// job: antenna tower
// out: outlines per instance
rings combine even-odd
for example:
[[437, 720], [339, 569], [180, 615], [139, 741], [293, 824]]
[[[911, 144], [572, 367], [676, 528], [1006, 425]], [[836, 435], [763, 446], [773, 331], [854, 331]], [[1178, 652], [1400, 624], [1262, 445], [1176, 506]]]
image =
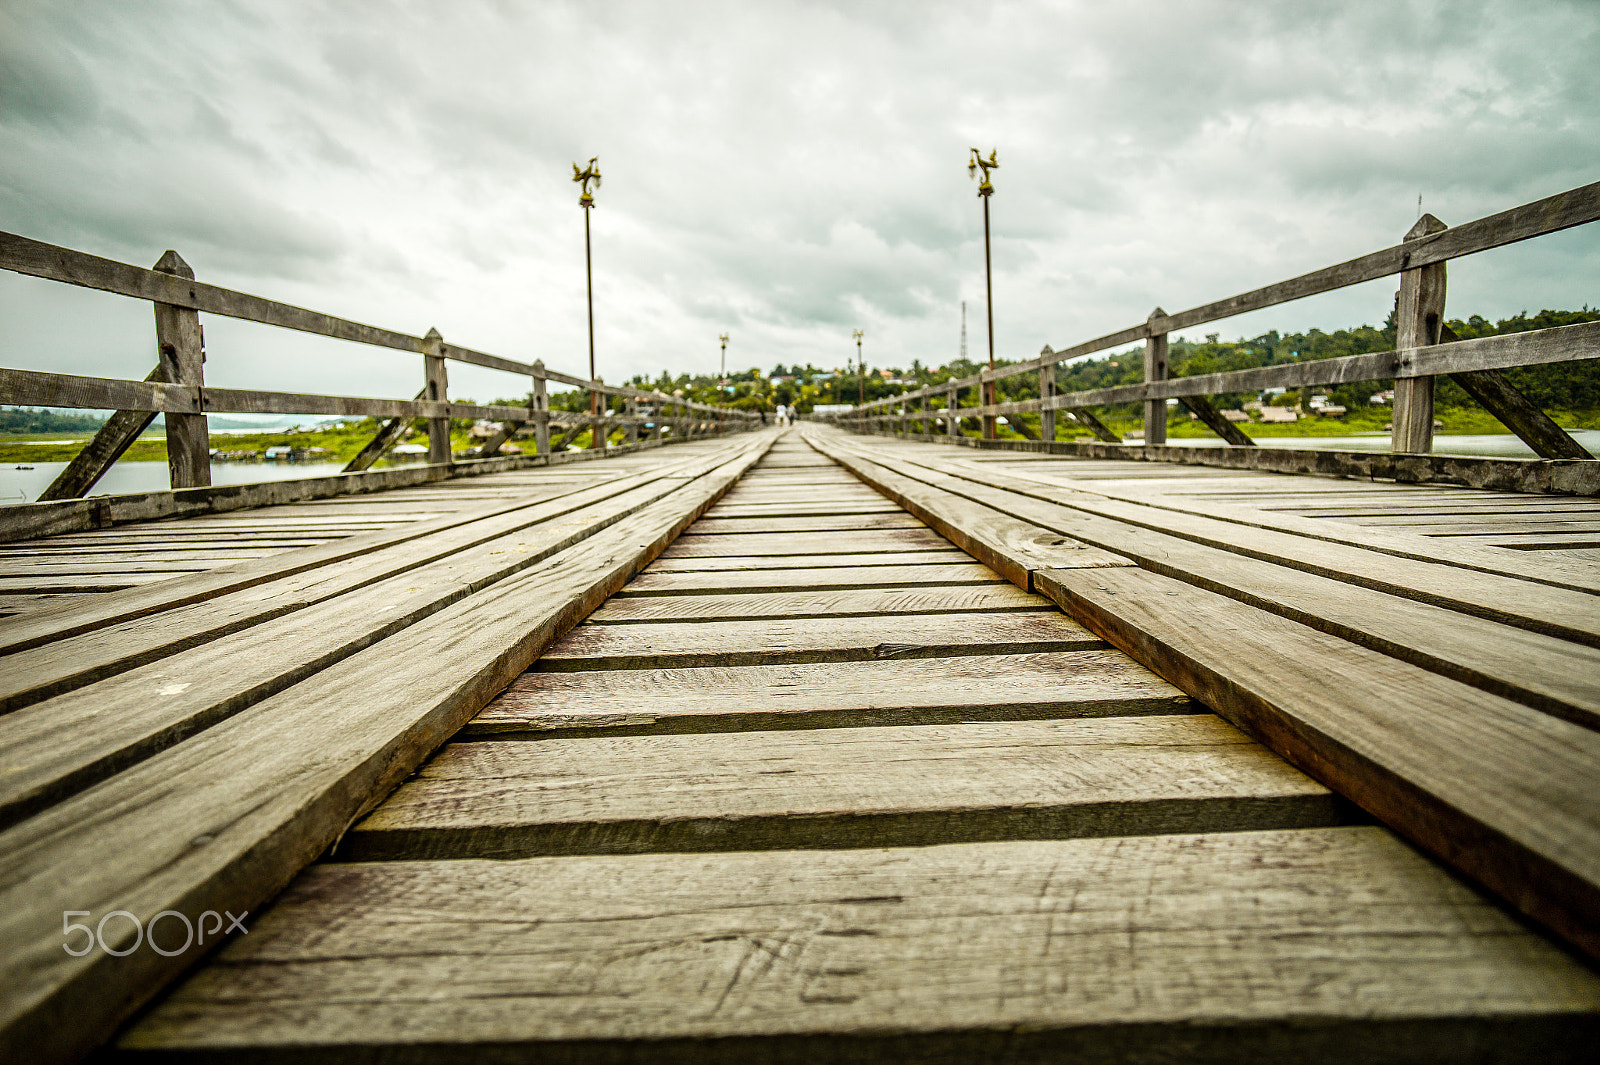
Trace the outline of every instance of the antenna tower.
[[960, 359], [964, 362], [967, 358], [966, 312], [966, 301], [962, 300], [961, 308]]

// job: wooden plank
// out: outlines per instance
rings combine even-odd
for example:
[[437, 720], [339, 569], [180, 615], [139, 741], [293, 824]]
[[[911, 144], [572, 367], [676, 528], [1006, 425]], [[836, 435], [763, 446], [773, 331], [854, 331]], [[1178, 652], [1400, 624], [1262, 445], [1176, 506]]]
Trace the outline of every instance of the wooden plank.
[[968, 562], [963, 564], [859, 567], [847, 566], [743, 571], [647, 572], [637, 577], [618, 593], [619, 597], [725, 593], [761, 589], [786, 592], [834, 590], [844, 588], [990, 585], [1004, 580], [986, 566]]
[[942, 550], [894, 551], [857, 554], [835, 554], [824, 556], [714, 556], [663, 557], [651, 565], [650, 573], [705, 572], [721, 572], [763, 569], [789, 569], [797, 565], [846, 566], [857, 568], [884, 566], [914, 566], [959, 564], [972, 561], [970, 556], [951, 545]]
[[[488, 588], [50, 809], [0, 834], [0, 978], [8, 992], [0, 1001], [0, 1059], [52, 1062], [78, 1059], [198, 957], [138, 950], [121, 957], [95, 951], [76, 958], [62, 951], [57, 922], [63, 909], [127, 910], [144, 923], [168, 908], [190, 913], [257, 910], [544, 649], [618, 587], [719, 496], [771, 439], [747, 436], [737, 459], [691, 483], [669, 504], [635, 515], [518, 575]], [[116, 938], [106, 932], [118, 952], [132, 940]]]
[[[1518, 460], [1449, 455], [1395, 455], [1390, 453], [1278, 448], [1233, 449], [1202, 446], [1159, 446], [1011, 441], [980, 441], [967, 437], [950, 438], [927, 436], [911, 438], [920, 442], [953, 445], [972, 450], [1014, 451], [1025, 448], [1088, 459], [1160, 463], [1158, 469], [1171, 470], [1167, 464], [1319, 475], [1334, 478], [1397, 480], [1403, 483], [1440, 483], [1480, 489], [1590, 496], [1600, 495], [1600, 463], [1575, 460]], [[1437, 372], [1457, 372], [1445, 366]]]
[[1327, 827], [1343, 820], [1334, 795], [1212, 715], [981, 723], [712, 735], [462, 743], [448, 746], [340, 843], [341, 860], [512, 859], [542, 855], [908, 846], [987, 841]]
[[[853, 456], [846, 462], [851, 470], [978, 559], [1024, 590], [1029, 588], [1029, 573], [1041, 567], [1095, 567], [1132, 565], [1125, 557], [1092, 547], [1076, 539], [1021, 521], [993, 508], [928, 487], [876, 463]], [[824, 443], [814, 441], [814, 445], [839, 461], [845, 453], [831, 441]]]
[[[256, 583], [121, 623], [13, 651], [0, 664], [0, 712], [10, 711], [216, 640], [227, 641], [203, 652], [221, 658], [209, 680], [227, 687], [195, 713], [213, 719], [239, 693], [232, 672], [251, 675], [243, 690], [259, 691], [270, 682], [258, 674], [262, 668], [280, 686], [344, 653], [355, 652], [399, 625], [425, 615], [486, 584], [519, 571], [682, 489], [682, 480], [644, 475], [638, 481], [607, 485], [384, 547], [338, 563], [295, 571], [278, 580]], [[279, 648], [237, 660], [241, 668], [231, 672], [225, 664], [260, 639]], [[165, 713], [184, 700], [169, 700], [162, 704], [162, 736], [174, 729]], [[87, 714], [110, 695], [88, 695]], [[135, 693], [151, 690], [131, 677]]]
[[673, 545], [663, 557], [672, 558], [766, 555], [782, 554], [788, 556], [869, 553], [873, 552], [948, 551], [952, 544], [931, 530], [921, 529], [855, 531], [853, 532], [799, 532], [783, 534], [741, 534], [706, 537], [686, 535]]
[[750, 621], [705, 621], [623, 625], [579, 625], [546, 653], [533, 668], [539, 672], [723, 666], [929, 658], [969, 654], [988, 655], [1102, 649], [1101, 641], [1058, 612], [1021, 611], [896, 615], [891, 617], [831, 618], [823, 626], [810, 619], [762, 619]]
[[1600, 734], [1202, 589], [1141, 569], [1048, 572], [1035, 575], [1042, 588], [1087, 627], [1163, 675], [1281, 755], [1586, 951], [1600, 951]]
[[713, 732], [1063, 717], [1190, 713], [1199, 708], [1166, 683], [1114, 651], [1078, 651], [901, 660], [893, 659], [735, 667], [525, 673], [514, 681], [467, 726], [462, 735]]
[[[953, 469], [962, 476], [941, 473], [930, 466], [916, 466], [917, 479], [986, 504], [1022, 513], [1023, 498], [1058, 503], [1083, 513], [1069, 535], [1092, 538], [1093, 517], [1108, 518], [1354, 584], [1439, 605], [1567, 639], [1600, 646], [1600, 618], [1594, 617], [1592, 594], [1572, 586], [1586, 583], [1581, 573], [1566, 571], [1566, 588], [1516, 579], [1512, 574], [1523, 568], [1548, 578], [1553, 567], [1539, 561], [1497, 556], [1418, 537], [1411, 540], [1416, 546], [1402, 554], [1399, 534], [1367, 532], [1354, 527], [1281, 516], [1254, 518], [1256, 512], [1239, 509], [1239, 523], [1188, 513], [1201, 509], [1184, 500], [1151, 500], [1150, 504], [1128, 504], [1111, 498], [982, 471]], [[1475, 565], [1473, 569], [1424, 560], [1429, 551]], [[1220, 506], [1210, 506], [1203, 513], [1222, 515]], [[1356, 543], [1332, 540], [1333, 533]], [[1117, 495], [1131, 497], [1126, 488]]]
[[1600, 979], [1380, 829], [1355, 828], [958, 845], [908, 849], [606, 856], [497, 861], [329, 864], [313, 869], [223, 954], [123, 1037], [124, 1052], [346, 1062], [354, 1048], [385, 1046], [411, 1061], [462, 1061], [494, 1055], [569, 1062], [614, 1062], [645, 1054], [671, 1061], [1019, 1062], [1378, 1063], [1483, 1059], [1580, 1063], [1596, 1054]]
[[[429, 523], [420, 523], [330, 542], [308, 550], [289, 552], [174, 582], [164, 589], [123, 594], [73, 606], [32, 618], [25, 624], [9, 624], [0, 628], [0, 651], [14, 652], [164, 611], [173, 610], [271, 582], [289, 579], [331, 564], [396, 547], [409, 542], [543, 507], [532, 514], [552, 516], [628, 488], [628, 482], [574, 489], [569, 485], [557, 486], [548, 493], [531, 493], [477, 510], [463, 512]], [[75, 543], [110, 542], [103, 533], [92, 537], [73, 537]], [[110, 538], [122, 544], [135, 534], [121, 529]]]
[[830, 516], [702, 518], [688, 535], [703, 536], [734, 534], [744, 535], [766, 533], [775, 533], [904, 529], [922, 529], [924, 524], [898, 508], [895, 512], [875, 514]]
[[1049, 602], [1004, 583], [980, 585], [931, 586], [902, 588], [837, 588], [823, 591], [664, 595], [616, 598], [597, 611], [591, 620], [597, 624], [629, 624], [697, 620], [745, 620], [761, 618], [827, 618], [1029, 609], [1049, 610]]
[[0, 826], [8, 825], [390, 637], [485, 588], [508, 579], [618, 521], [652, 506], [670, 506], [682, 483], [668, 480], [647, 484], [563, 516], [449, 551], [430, 545], [436, 562], [404, 568], [381, 580], [372, 572], [339, 575], [343, 595], [321, 591], [320, 601], [291, 612], [268, 611], [250, 619], [247, 604], [207, 604], [212, 630], [189, 633], [195, 619], [162, 616], [141, 631], [101, 632], [11, 656], [0, 673], [1, 706], [11, 711], [0, 716]]

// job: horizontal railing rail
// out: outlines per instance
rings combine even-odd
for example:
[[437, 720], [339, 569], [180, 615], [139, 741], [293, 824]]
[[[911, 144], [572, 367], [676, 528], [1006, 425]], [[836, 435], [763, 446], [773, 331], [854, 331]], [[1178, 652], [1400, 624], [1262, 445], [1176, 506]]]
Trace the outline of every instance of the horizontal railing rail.
[[[1166, 400], [1176, 399], [1232, 446], [1254, 444], [1238, 425], [1223, 418], [1204, 397], [1218, 394], [1393, 379], [1397, 381], [1394, 451], [1428, 452], [1432, 445], [1432, 386], [1434, 377], [1447, 374], [1544, 458], [1593, 457], [1497, 372], [1507, 368], [1600, 358], [1600, 324], [1588, 323], [1457, 342], [1444, 325], [1445, 263], [1449, 260], [1600, 220], [1600, 183], [1595, 183], [1451, 228], [1426, 215], [1398, 245], [1229, 298], [1170, 315], [1158, 308], [1146, 322], [1057, 351], [1046, 345], [1038, 357], [898, 394], [824, 416], [827, 420], [864, 429], [890, 428], [944, 420], [948, 435], [956, 436], [961, 418], [979, 418], [988, 436], [996, 418], [1040, 413], [1040, 436], [1055, 439], [1054, 411], [1067, 411], [1103, 441], [1118, 441], [1088, 408], [1121, 403], [1144, 403], [1144, 442], [1165, 442]], [[1396, 314], [1400, 342], [1395, 351], [1292, 363], [1173, 379], [1167, 373], [1167, 337], [1174, 331], [1396, 274], [1402, 278]], [[1062, 394], [1056, 389], [1055, 370], [1061, 363], [1142, 340], [1146, 343], [1144, 383]], [[989, 401], [996, 381], [1028, 373], [1039, 373], [1039, 398], [1000, 403]], [[980, 388], [976, 404], [962, 406], [962, 391]], [[1026, 436], [1029, 427], [1013, 423]]]
[[[694, 401], [653, 390], [607, 384], [546, 368], [542, 360], [523, 362], [448, 343], [435, 331], [419, 336], [354, 321], [195, 280], [189, 266], [173, 251], [148, 269], [0, 231], [0, 269], [152, 302], [156, 310], [158, 365], [144, 381], [0, 368], [0, 403], [108, 410], [118, 412], [40, 498], [44, 501], [82, 497], [159, 413], [166, 417], [172, 488], [210, 485], [208, 413], [313, 414], [391, 419], [345, 470], [364, 471], [403, 439], [416, 419], [428, 420], [429, 461], [450, 464], [449, 420], [469, 418], [500, 422], [500, 428], [478, 451], [490, 457], [520, 429], [532, 426], [537, 454], [548, 454], [588, 428], [594, 448], [620, 428], [630, 444], [647, 428], [659, 442], [669, 430], [676, 437], [754, 427], [760, 416], [747, 411]], [[216, 388], [203, 383], [205, 354], [198, 316], [201, 312], [416, 354], [424, 359], [424, 389], [412, 400]], [[449, 360], [529, 377], [527, 407], [450, 402], [445, 365]], [[588, 412], [550, 410], [548, 384], [569, 385], [590, 393]], [[570, 431], [552, 444], [548, 430], [553, 425]]]

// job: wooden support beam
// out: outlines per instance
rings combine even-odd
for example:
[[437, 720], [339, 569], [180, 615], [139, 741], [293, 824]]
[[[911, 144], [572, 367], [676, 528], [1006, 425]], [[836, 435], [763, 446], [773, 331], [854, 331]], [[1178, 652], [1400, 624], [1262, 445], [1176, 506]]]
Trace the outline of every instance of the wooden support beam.
[[1452, 373], [1451, 379], [1528, 445], [1539, 457], [1554, 459], [1594, 459], [1590, 453], [1513, 385], [1498, 369]]
[[[144, 411], [118, 410], [111, 415], [91, 440], [71, 461], [56, 479], [38, 498], [40, 502], [82, 498], [138, 438], [154, 419], [156, 412]], [[143, 380], [151, 382], [167, 382], [166, 368], [160, 363]]]
[[[437, 329], [430, 328], [423, 341], [426, 399], [438, 402], [447, 402], [447, 374], [445, 360], [442, 354], [443, 340]], [[448, 464], [451, 460], [449, 418], [428, 418], [429, 452], [429, 462], [435, 464]]]
[[551, 452], [551, 446], [549, 430], [549, 411], [547, 381], [542, 360], [537, 360], [534, 365], [533, 388], [529, 406], [533, 411], [536, 450], [539, 454], [548, 456]]
[[1203, 396], [1180, 397], [1180, 403], [1193, 413], [1209, 428], [1216, 433], [1232, 446], [1256, 446], [1254, 441], [1250, 438], [1235, 424], [1229, 421]]
[[[1446, 291], [1446, 263], [1439, 262], [1402, 272], [1400, 288], [1396, 304], [1397, 350], [1440, 344]], [[1432, 451], [1434, 400], [1432, 376], [1396, 377], [1393, 422], [1392, 451], [1399, 453], [1427, 453]], [[1405, 240], [1413, 240], [1446, 230], [1447, 226], [1431, 214], [1424, 214], [1407, 233]]]
[[[1055, 363], [1039, 368], [1039, 389], [1041, 402], [1053, 398], [1057, 392], [1056, 372]], [[1056, 437], [1056, 410], [1041, 407], [1041, 438], [1047, 441], [1054, 441]], [[1050, 350], [1047, 344], [1041, 354], [1047, 354]]]
[[1123, 441], [1087, 409], [1076, 409], [1069, 411], [1069, 415], [1086, 428], [1103, 442], [1120, 445]]
[[[1559, 459], [1591, 459], [1595, 457], [1522, 393], [1498, 369], [1453, 372], [1450, 377], [1476, 402], [1499, 420], [1542, 458]], [[1440, 343], [1457, 343], [1460, 339], [1447, 324], [1441, 326]]]
[[[416, 420], [410, 417], [396, 417], [387, 422], [374, 437], [340, 472], [347, 473], [363, 472], [368, 469], [394, 446], [402, 441]], [[427, 398], [427, 387], [418, 392], [415, 399], [419, 401]]]
[[[168, 381], [203, 389], [203, 337], [197, 310], [155, 301], [154, 308], [159, 359]], [[164, 414], [166, 445], [171, 487], [175, 489], [210, 486], [209, 427], [204, 414], [173, 414]], [[190, 280], [194, 280], [194, 272], [175, 250], [167, 250], [153, 267], [156, 271]]]
[[948, 392], [947, 413], [946, 417], [947, 425], [947, 435], [953, 438], [960, 436], [959, 416], [956, 412], [959, 406], [959, 389], [952, 387]]
[[[1153, 333], [1146, 340], [1144, 354], [1144, 380], [1149, 383], [1166, 380], [1169, 376], [1168, 355], [1168, 337], [1165, 332]], [[1144, 442], [1147, 446], [1164, 444], [1166, 440], [1166, 403], [1164, 399], [1148, 399], [1143, 403]], [[1165, 312], [1158, 306], [1150, 313], [1148, 324], [1153, 331], [1156, 321], [1165, 318]]]

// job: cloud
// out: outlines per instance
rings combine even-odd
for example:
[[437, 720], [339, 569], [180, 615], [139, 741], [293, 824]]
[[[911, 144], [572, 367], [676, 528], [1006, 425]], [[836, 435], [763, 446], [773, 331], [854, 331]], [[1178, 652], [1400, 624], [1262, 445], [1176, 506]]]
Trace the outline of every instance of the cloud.
[[[1175, 311], [1394, 243], [1415, 217], [1416, 199], [1454, 223], [1591, 181], [1600, 169], [1600, 10], [1584, 1], [1418, 0], [1340, 5], [1197, 3], [614, 3], [119, 4], [103, 2], [10, 4], [0, 14], [0, 227], [143, 264], [175, 246], [206, 279], [418, 334], [434, 324], [459, 343], [580, 372], [587, 366], [582, 225], [569, 165], [598, 154], [606, 180], [593, 216], [598, 358], [607, 379], [716, 366], [716, 333], [732, 330], [740, 362], [843, 364], [858, 326], [880, 366], [952, 357], [965, 298], [973, 351], [984, 347], [982, 212], [964, 168], [969, 146], [1000, 149], [993, 216], [997, 350], [1018, 357], [1139, 322], [1157, 303]], [[410, 395], [421, 372], [407, 357], [223, 326], [214, 329], [208, 375], [253, 386]], [[1539, 249], [1498, 251], [1452, 267], [1452, 307], [1486, 314], [1599, 301], [1600, 238], [1592, 227]], [[8, 325], [35, 366], [96, 374], [94, 331], [121, 319], [84, 319], [72, 344], [51, 341], [61, 324], [11, 298]], [[1333, 327], [1382, 318], [1387, 298], [1360, 289], [1316, 298], [1214, 329]], [[452, 386], [481, 396], [518, 390], [514, 379], [453, 367]], [[126, 351], [126, 338], [104, 334], [104, 351]]]

